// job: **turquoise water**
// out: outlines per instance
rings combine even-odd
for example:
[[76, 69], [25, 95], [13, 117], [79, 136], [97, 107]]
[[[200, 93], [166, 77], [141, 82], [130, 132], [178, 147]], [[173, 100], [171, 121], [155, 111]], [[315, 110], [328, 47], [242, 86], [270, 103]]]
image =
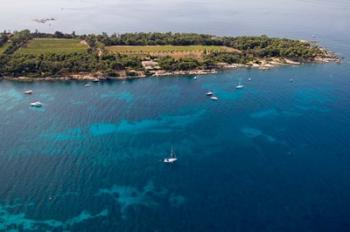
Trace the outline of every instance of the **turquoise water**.
[[[343, 64], [309, 65], [282, 67], [268, 71], [250, 70], [227, 71], [194, 79], [190, 77], [170, 77], [99, 83], [87, 88], [81, 82], [46, 82], [24, 83], [0, 81], [0, 231], [318, 231], [349, 231], [350, 225], [350, 82], [349, 39], [350, 7], [348, 1], [289, 0], [240, 3], [236, 1], [199, 4], [195, 1], [163, 3], [156, 9], [157, 1], [138, 1], [136, 5], [129, 2], [108, 1], [96, 8], [95, 1], [45, 1], [37, 0], [24, 4], [25, 12], [10, 1], [4, 0], [2, 4], [0, 19], [4, 28], [37, 28], [30, 18], [57, 16], [58, 20], [51, 27], [41, 24], [39, 29], [88, 32], [111, 31], [189, 31], [219, 34], [265, 34], [316, 40], [345, 57]], [[174, 166], [164, 165], [160, 160], [168, 155], [172, 146], [176, 152], [180, 161]], [[209, 90], [214, 91], [219, 98], [217, 102], [210, 101], [204, 94]], [[39, 109], [30, 108], [29, 103], [36, 100], [43, 102], [43, 107]], [[25, 89], [33, 89], [34, 94], [28, 97], [23, 94]], [[236, 91], [235, 86], [240, 81], [247, 87]], [[119, 12], [134, 10], [129, 18]], [[62, 12], [59, 7], [70, 7]], [[103, 13], [105, 18], [97, 18]]]
[[[0, 128], [1, 132], [0, 149], [0, 230], [111, 231], [345, 231], [349, 228], [350, 160], [350, 109], [348, 73], [350, 66], [347, 62], [341, 65], [305, 65], [298, 67], [283, 67], [268, 71], [248, 70], [228, 71], [195, 79], [188, 77], [149, 78], [140, 80], [98, 83], [89, 88], [78, 82], [53, 82], [21, 83], [0, 81]], [[178, 154], [179, 162], [173, 166], [164, 165], [160, 160], [168, 154], [172, 145]], [[209, 90], [214, 91], [220, 100], [216, 102], [210, 101], [204, 94]], [[44, 105], [42, 109], [29, 108], [29, 103], [39, 99]], [[236, 91], [235, 85], [240, 80], [247, 88]], [[24, 96], [23, 91], [30, 88], [35, 92], [32, 96]], [[294, 77], [294, 84], [288, 81]]]

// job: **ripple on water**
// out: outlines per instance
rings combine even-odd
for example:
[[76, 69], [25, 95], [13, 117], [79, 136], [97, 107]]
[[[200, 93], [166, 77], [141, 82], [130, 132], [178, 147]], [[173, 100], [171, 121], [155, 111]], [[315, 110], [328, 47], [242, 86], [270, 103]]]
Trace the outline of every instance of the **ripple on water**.
[[48, 139], [57, 141], [74, 140], [81, 139], [83, 138], [82, 131], [80, 128], [72, 128], [74, 129], [69, 129], [62, 132], [56, 133], [43, 133], [41, 136]]
[[39, 99], [44, 99], [46, 103], [47, 102], [50, 102], [55, 101], [55, 96], [51, 93], [40, 93], [39, 95]]
[[9, 111], [16, 107], [19, 104], [21, 104], [24, 97], [22, 93], [13, 88], [9, 88], [11, 89], [1, 89], [0, 94], [0, 106], [2, 110]]
[[110, 92], [101, 94], [100, 97], [102, 99], [112, 99], [126, 101], [128, 103], [132, 102], [134, 99], [134, 95], [128, 91], [124, 91], [120, 92]]
[[285, 111], [279, 111], [274, 108], [268, 108], [270, 109], [266, 109], [254, 112], [250, 114], [250, 117], [254, 119], [265, 119], [270, 120], [275, 119], [279, 117], [298, 117], [303, 115], [302, 113], [295, 111], [289, 111], [291, 110]]
[[307, 110], [322, 112], [328, 112], [329, 110], [327, 106], [327, 104], [331, 103], [333, 100], [330, 93], [327, 91], [323, 89], [308, 88], [304, 88], [302, 89], [298, 89], [295, 95], [296, 107], [301, 110], [304, 111], [309, 111]]

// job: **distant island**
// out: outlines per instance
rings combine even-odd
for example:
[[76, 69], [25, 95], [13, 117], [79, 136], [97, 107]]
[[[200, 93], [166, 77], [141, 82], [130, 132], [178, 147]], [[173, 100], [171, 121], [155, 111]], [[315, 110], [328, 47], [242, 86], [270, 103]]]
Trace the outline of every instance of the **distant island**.
[[96, 80], [110, 78], [116, 79], [137, 78], [151, 76], [180, 75], [197, 75], [211, 73], [221, 69], [246, 67], [251, 68], [267, 69], [282, 65], [295, 65], [303, 63], [330, 62], [341, 62], [336, 55], [312, 42], [301, 40], [294, 40], [282, 38], [272, 38], [264, 35], [260, 36], [254, 36], [222, 37], [204, 34], [186, 33], [130, 33], [109, 35], [105, 33], [98, 35], [93, 34], [85, 35], [68, 34], [60, 32], [52, 34], [24, 30], [16, 32], [6, 32], [0, 33], [0, 78], [20, 80], [54, 80], [58, 79], [65, 80]]

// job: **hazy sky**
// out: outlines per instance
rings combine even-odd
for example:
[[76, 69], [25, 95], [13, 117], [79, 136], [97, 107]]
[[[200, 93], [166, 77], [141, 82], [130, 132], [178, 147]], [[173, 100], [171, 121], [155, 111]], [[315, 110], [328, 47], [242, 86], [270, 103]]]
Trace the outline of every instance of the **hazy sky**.
[[[323, 32], [330, 32], [339, 33], [350, 28], [350, 0], [223, 0], [212, 1], [206, 0], [174, 0], [170, 1], [164, 0], [52, 0], [0, 0], [1, 5], [0, 12], [0, 29], [17, 30], [27, 28], [32, 30], [37, 29], [50, 32], [58, 30], [67, 32], [76, 31], [80, 33], [107, 32], [158, 31], [168, 31], [197, 32], [217, 34], [264, 34], [268, 33], [278, 35], [293, 34], [298, 35], [299, 31], [313, 30], [309, 34], [315, 34]], [[40, 25], [32, 20], [36, 18], [52, 18], [57, 18], [55, 22]]]

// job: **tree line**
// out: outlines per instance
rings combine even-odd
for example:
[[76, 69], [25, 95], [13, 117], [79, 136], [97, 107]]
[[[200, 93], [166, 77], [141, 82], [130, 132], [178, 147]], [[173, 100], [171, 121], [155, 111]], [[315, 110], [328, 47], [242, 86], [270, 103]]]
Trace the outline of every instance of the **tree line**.
[[[205, 53], [201, 59], [189, 58], [176, 59], [171, 57], [149, 57], [157, 60], [161, 68], [165, 70], [188, 70], [198, 68], [214, 68], [218, 62], [246, 64], [259, 58], [282, 57], [298, 61], [311, 61], [317, 56], [322, 56], [324, 52], [316, 45], [306, 42], [296, 40], [273, 38], [264, 35], [258, 36], [221, 37], [203, 34], [187, 33], [135, 33], [115, 34], [109, 35], [105, 33], [98, 35], [93, 34], [85, 35], [78, 35], [74, 33], [68, 33], [56, 32], [53, 34], [34, 32], [27, 30], [11, 33], [7, 32], [0, 33], [0, 47], [7, 45], [5, 50], [0, 55], [0, 75], [13, 76], [15, 77], [24, 75], [36, 77], [49, 76], [61, 76], [68, 73], [89, 72], [101, 72], [107, 75], [115, 75], [118, 70], [143, 70], [141, 57], [133, 55], [110, 54], [104, 50], [105, 46], [120, 45], [208, 45], [225, 46], [237, 49], [241, 51], [240, 53], [224, 52], [217, 52]], [[64, 38], [68, 39], [72, 38], [85, 40], [89, 47], [86, 52], [66, 54], [26, 54], [16, 53], [17, 49], [23, 46], [32, 38]]]

